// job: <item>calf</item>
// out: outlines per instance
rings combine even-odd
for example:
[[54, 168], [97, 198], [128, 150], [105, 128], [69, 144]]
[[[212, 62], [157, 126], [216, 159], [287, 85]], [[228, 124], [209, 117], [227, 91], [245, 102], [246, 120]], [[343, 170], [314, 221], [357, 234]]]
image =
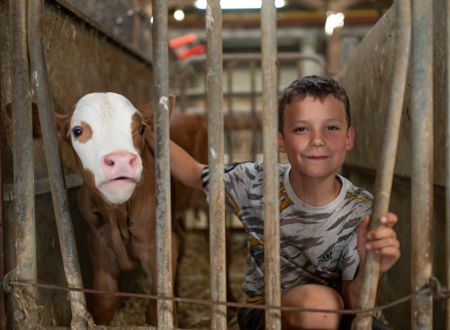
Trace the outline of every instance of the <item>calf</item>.
[[[152, 104], [143, 107], [143, 112], [138, 111], [125, 97], [114, 93], [93, 93], [80, 98], [72, 114], [56, 121], [60, 131], [72, 145], [77, 163], [84, 181], [78, 193], [78, 205], [81, 213], [88, 225], [88, 245], [93, 268], [92, 288], [105, 291], [118, 291], [118, 278], [121, 270], [128, 270], [140, 265], [151, 279], [152, 294], [156, 294], [157, 290], [155, 195], [154, 159], [147, 141], [151, 141], [152, 127]], [[206, 120], [203, 116], [178, 114], [182, 118], [174, 119], [171, 130], [176, 133], [172, 138], [181, 145], [195, 158], [204, 162], [207, 157]], [[117, 298], [111, 295], [94, 295], [88, 305], [96, 324], [109, 324], [114, 316], [117, 305]], [[178, 183], [173, 189], [173, 193], [176, 198], [173, 202], [173, 214], [180, 213], [195, 201], [197, 206], [204, 203], [204, 196], [192, 194], [191, 190]], [[180, 237], [174, 231], [172, 235], [173, 273], [176, 274], [180, 243]], [[149, 324], [157, 325], [156, 301], [151, 300], [147, 309], [146, 319]], [[170, 96], [168, 108], [173, 108], [174, 98]]]

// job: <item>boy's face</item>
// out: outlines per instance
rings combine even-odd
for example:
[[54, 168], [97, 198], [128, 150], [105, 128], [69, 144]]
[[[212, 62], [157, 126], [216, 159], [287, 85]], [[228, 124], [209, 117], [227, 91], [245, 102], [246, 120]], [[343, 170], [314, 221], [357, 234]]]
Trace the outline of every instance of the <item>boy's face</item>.
[[337, 172], [344, 162], [347, 151], [353, 147], [355, 136], [354, 129], [348, 126], [343, 102], [331, 95], [322, 100], [308, 96], [302, 100], [294, 99], [290, 104], [285, 106], [284, 113], [284, 120], [282, 130], [278, 137], [280, 151], [285, 152], [292, 168], [293, 174], [313, 178], [321, 178], [334, 177]]

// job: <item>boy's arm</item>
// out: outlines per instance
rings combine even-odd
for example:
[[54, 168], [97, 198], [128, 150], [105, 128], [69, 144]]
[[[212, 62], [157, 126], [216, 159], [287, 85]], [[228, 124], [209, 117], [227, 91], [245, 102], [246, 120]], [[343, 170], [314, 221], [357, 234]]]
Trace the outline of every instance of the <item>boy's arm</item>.
[[182, 183], [194, 189], [202, 190], [202, 186], [201, 173], [205, 165], [198, 162], [193, 158], [182, 148], [172, 141], [170, 141], [170, 160], [171, 174], [178, 180]]
[[366, 250], [371, 250], [375, 253], [380, 255], [380, 270], [382, 273], [390, 269], [400, 257], [400, 244], [392, 227], [394, 226], [397, 221], [397, 216], [392, 213], [387, 213], [386, 216], [381, 217], [379, 220], [383, 225], [371, 231], [368, 231], [369, 219], [369, 215], [361, 222], [359, 230], [357, 247], [360, 260], [360, 269], [355, 278], [351, 281], [343, 281], [342, 292], [343, 297], [346, 308], [354, 309], [359, 307], [359, 295], [363, 280], [363, 269], [361, 268], [364, 263], [366, 252]]

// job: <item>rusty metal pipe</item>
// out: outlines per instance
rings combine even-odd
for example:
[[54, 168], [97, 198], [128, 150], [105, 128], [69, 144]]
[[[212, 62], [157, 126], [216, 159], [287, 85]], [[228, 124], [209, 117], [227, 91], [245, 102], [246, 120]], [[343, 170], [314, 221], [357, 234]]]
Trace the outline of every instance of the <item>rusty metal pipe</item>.
[[[395, 3], [398, 19], [396, 27], [396, 42], [395, 59], [392, 70], [392, 83], [389, 98], [388, 116], [386, 120], [381, 155], [375, 182], [374, 192], [374, 205], [372, 213], [372, 219], [370, 223], [370, 228], [373, 229], [380, 225], [376, 219], [385, 214], [388, 210], [395, 164], [401, 118], [403, 107], [410, 52], [411, 28], [411, 12], [410, 5], [408, 0], [400, 0]], [[362, 308], [369, 308], [375, 306], [378, 281], [380, 274], [380, 263], [379, 256], [369, 251], [366, 256], [366, 260], [363, 271], [364, 277], [360, 295], [359, 303]], [[372, 321], [372, 315], [368, 313], [359, 315], [354, 320], [352, 327], [354, 329], [371, 329]]]
[[250, 61], [250, 74], [251, 106], [251, 115], [252, 121], [251, 120], [252, 143], [252, 159], [255, 160], [259, 149], [259, 143], [258, 145], [259, 137], [259, 131], [257, 131], [257, 125], [256, 120], [257, 122], [256, 103], [256, 65], [255, 61]]
[[[447, 77], [446, 114], [446, 169], [445, 173], [446, 191], [445, 197], [446, 213], [446, 270], [447, 288], [450, 287], [450, 0], [447, 0], [447, 13], [446, 17], [447, 29], [447, 71], [446, 73]], [[446, 320], [446, 329], [450, 330], [450, 299], [447, 299]]]
[[[167, 1], [155, 0], [153, 3], [154, 15], [153, 38], [153, 56], [155, 65], [153, 65], [154, 73], [154, 100], [156, 112], [155, 115], [154, 130], [156, 135], [155, 142], [156, 208], [156, 217], [157, 225], [156, 229], [157, 245], [157, 262], [158, 272], [157, 276], [158, 294], [170, 297], [173, 296], [173, 288], [172, 281], [167, 279], [173, 279], [172, 258], [172, 243], [170, 172], [169, 135], [169, 118], [170, 120], [168, 95], [169, 87], [169, 74], [168, 70], [169, 66], [168, 45], [168, 12]], [[166, 300], [158, 300], [157, 304], [158, 314], [158, 325], [159, 329], [173, 329], [173, 302]]]
[[[209, 208], [210, 230], [209, 238], [210, 244], [211, 297], [213, 301], [226, 301], [226, 263], [225, 240], [224, 171], [224, 144], [223, 95], [223, 88], [222, 83], [223, 75], [222, 52], [222, 14], [219, 0], [212, 0], [207, 3], [206, 16], [207, 48], [207, 102], [209, 166], [210, 170], [210, 201]], [[226, 306], [214, 305], [212, 311], [211, 329], [226, 329], [226, 317], [227, 313]]]
[[[412, 233], [411, 262], [412, 274], [411, 287], [413, 292], [418, 290], [427, 285], [432, 274], [432, 252], [431, 239], [433, 212], [433, 35], [432, 31], [433, 23], [433, 2], [425, 0], [413, 0], [412, 5], [412, 62], [411, 109], [412, 147], [411, 151], [412, 159], [412, 183], [411, 194], [412, 216], [411, 223]], [[413, 300], [411, 313], [412, 329], [432, 329], [433, 319], [433, 301], [431, 295], [420, 295]]]
[[[36, 91], [40, 121], [41, 122], [45, 154], [50, 179], [49, 179], [61, 252], [66, 280], [69, 287], [83, 287], [73, 227], [70, 215], [68, 199], [63, 180], [64, 175], [58, 146], [52, 101], [46, 66], [43, 44], [43, 0], [28, 1], [28, 42], [32, 75], [32, 83]], [[87, 327], [89, 316], [86, 307], [85, 294], [78, 292], [70, 292], [70, 299], [72, 316], [71, 325], [75, 329]]]
[[[281, 301], [280, 294], [280, 262], [279, 197], [279, 183], [277, 143], [278, 123], [277, 116], [277, 68], [276, 64], [277, 58], [276, 10], [273, 1], [269, 0], [262, 1], [261, 18], [262, 48], [262, 61], [261, 66], [262, 74], [263, 134], [264, 176], [264, 230], [265, 294], [265, 303], [274, 306], [279, 306]], [[281, 314], [279, 310], [267, 309], [265, 314], [266, 320], [266, 329], [281, 329]]]
[[[228, 112], [228, 116], [232, 122], [234, 117], [233, 100], [234, 96], [233, 91], [233, 81], [235, 62], [231, 62], [226, 66], [227, 74], [227, 90]], [[233, 162], [234, 157], [233, 156], [234, 151], [233, 150], [233, 133], [232, 129], [228, 129], [226, 132], [227, 149], [230, 163]]]
[[[32, 128], [31, 95], [29, 85], [28, 59], [27, 48], [26, 7], [27, 0], [10, 0], [9, 4], [11, 29], [11, 65], [12, 75], [11, 79], [13, 134], [13, 160], [14, 182], [14, 212], [15, 234], [15, 256], [16, 268], [13, 276], [20, 281], [35, 282], [37, 277], [36, 260], [36, 240], [35, 217], [34, 185], [33, 151]], [[15, 307], [14, 320], [15, 326], [20, 329], [25, 328], [33, 328], [37, 323], [37, 315], [32, 308], [26, 308], [36, 304], [37, 294], [36, 289], [16, 289], [13, 296], [15, 301], [17, 295], [21, 296], [28, 306], [14, 302]]]
[[[3, 199], [3, 166], [2, 147], [4, 142], [2, 139], [3, 135], [2, 126], [0, 123], [0, 278], [3, 279], [5, 272], [5, 253], [4, 253], [6, 245], [5, 244], [4, 218]], [[4, 290], [0, 290], [0, 329], [6, 329], [7, 325], [6, 312], [6, 304]], [[2, 85], [2, 79], [1, 75], [3, 74], [0, 69], [0, 92]]]

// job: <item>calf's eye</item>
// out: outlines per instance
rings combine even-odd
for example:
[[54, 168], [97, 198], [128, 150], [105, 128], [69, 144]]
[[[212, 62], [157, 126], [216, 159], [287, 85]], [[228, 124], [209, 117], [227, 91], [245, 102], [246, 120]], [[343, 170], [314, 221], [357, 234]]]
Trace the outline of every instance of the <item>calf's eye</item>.
[[72, 129], [72, 133], [74, 137], [79, 137], [83, 132], [83, 131], [82, 127], [78, 126], [76, 126]]
[[138, 133], [141, 135], [143, 135], [145, 130], [145, 125], [143, 124], [141, 124], [138, 129]]

